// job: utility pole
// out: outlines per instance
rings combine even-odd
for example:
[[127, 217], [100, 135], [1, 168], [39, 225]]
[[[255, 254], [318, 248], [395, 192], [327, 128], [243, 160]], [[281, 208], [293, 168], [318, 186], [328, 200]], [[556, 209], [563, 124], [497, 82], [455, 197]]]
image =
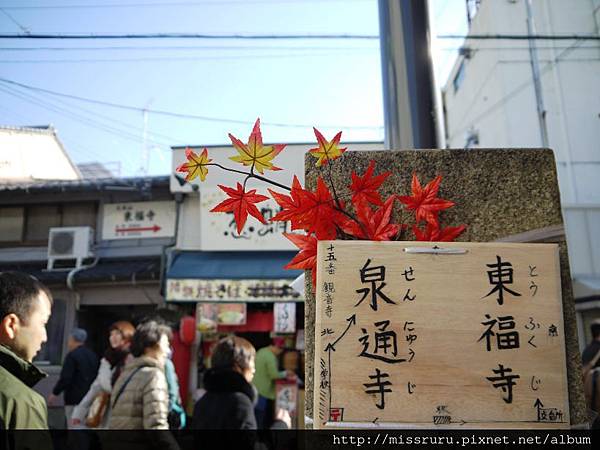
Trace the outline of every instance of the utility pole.
[[143, 177], [147, 176], [149, 171], [150, 155], [150, 149], [148, 145], [148, 141], [147, 137], [148, 131], [148, 110], [154, 99], [150, 99], [144, 107], [143, 112], [143, 124], [141, 165], [139, 171]]
[[[548, 133], [546, 119], [546, 111], [544, 105], [542, 88], [540, 76], [540, 71], [536, 45], [534, 39], [529, 39], [529, 48], [535, 94], [537, 111], [541, 138], [542, 147], [549, 148]], [[528, 35], [532, 36], [536, 34], [535, 24], [534, 20], [531, 0], [526, 0], [527, 18], [527, 23]]]
[[436, 106], [436, 101], [433, 71], [430, 53], [428, 0], [379, 0], [379, 12], [385, 135], [385, 148], [392, 149], [437, 148], [440, 118]]

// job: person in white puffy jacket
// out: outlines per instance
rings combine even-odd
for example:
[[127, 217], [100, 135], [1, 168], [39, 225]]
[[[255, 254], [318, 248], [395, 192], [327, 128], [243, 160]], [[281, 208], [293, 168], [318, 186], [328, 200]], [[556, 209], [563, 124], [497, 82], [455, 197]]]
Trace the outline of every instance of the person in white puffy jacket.
[[[109, 340], [110, 346], [105, 353], [100, 363], [98, 373], [89, 390], [82, 400], [74, 409], [71, 418], [71, 426], [75, 428], [85, 428], [87, 416], [94, 399], [103, 392], [110, 394], [113, 386], [120, 374], [125, 364], [131, 359], [130, 350], [131, 341], [135, 330], [134, 326], [130, 322], [124, 321], [119, 321], [112, 324], [110, 328]], [[108, 421], [110, 407], [107, 407], [98, 428], [106, 428]]]

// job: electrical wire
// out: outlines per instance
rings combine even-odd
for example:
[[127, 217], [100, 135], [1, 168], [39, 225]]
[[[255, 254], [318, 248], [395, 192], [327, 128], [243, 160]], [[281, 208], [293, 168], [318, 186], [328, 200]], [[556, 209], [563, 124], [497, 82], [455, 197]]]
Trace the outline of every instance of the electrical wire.
[[201, 46], [174, 46], [170, 45], [156, 46], [113, 46], [91, 47], [0, 47], [0, 51], [104, 51], [125, 50], [129, 51], [133, 50], [138, 51], [153, 51], [166, 50], [170, 51], [177, 50], [216, 50], [220, 51], [225, 50], [283, 50], [287, 51], [304, 50], [308, 51], [331, 50], [366, 50], [370, 51], [375, 50], [379, 50], [379, 46], [371, 47], [359, 46], [361, 47], [335, 46], [296, 46], [254, 45], [250, 42], [248, 45], [240, 46], [223, 45], [219, 46], [213, 46], [209, 45]]
[[[93, 104], [97, 104], [120, 109], [134, 111], [180, 118], [199, 120], [221, 123], [231, 123], [247, 125], [253, 125], [254, 121], [249, 121], [188, 114], [179, 113], [168, 111], [137, 107], [98, 100], [67, 94], [28, 85], [0, 77], [0, 82], [24, 88], [31, 91], [42, 92], [57, 96], [81, 101]], [[371, 130], [375, 129], [379, 130], [383, 128], [382, 126], [356, 126], [334, 125], [319, 125], [320, 128], [327, 129], [356, 129]], [[288, 128], [309, 128], [313, 125], [269, 122], [264, 121], [263, 125]]]
[[[131, 134], [110, 126], [102, 124], [96, 121], [77, 115], [48, 103], [19, 92], [0, 86], [0, 91], [29, 102], [43, 108], [67, 117], [95, 129], [100, 130], [124, 139], [138, 143], [138, 144], [143, 143], [143, 140], [138, 136]], [[126, 160], [126, 164], [130, 165], [130, 161]]]
[[[71, 103], [66, 102], [55, 97], [54, 102], [58, 103], [66, 107], [68, 110], [75, 109], [84, 113], [90, 116], [94, 116], [109, 123], [111, 123], [125, 128], [124, 132], [128, 133], [132, 129], [138, 132], [139, 135], [133, 134], [129, 134], [133, 136], [138, 136], [143, 133], [143, 129], [129, 123], [117, 120], [110, 116], [105, 115]], [[186, 144], [186, 142], [172, 136], [150, 131], [146, 131], [146, 134], [158, 137], [156, 138], [166, 139], [165, 143], [160, 143], [161, 146], [169, 148], [174, 143]]]
[[[534, 80], [527, 80], [481, 113], [473, 118], [468, 117], [468, 115], [463, 116], [459, 126], [469, 119], [470, 124], [461, 128], [459, 128], [450, 136], [448, 136], [448, 140], [454, 139], [457, 135], [466, 131], [470, 126], [486, 117], [504, 105], [510, 100], [532, 84]], [[572, 51], [577, 50], [576, 46], [580, 45], [581, 41], [580, 40], [564, 50], [552, 61], [543, 66], [540, 71], [540, 75], [544, 74], [548, 71]], [[466, 110], [468, 111], [472, 110], [473, 104], [479, 99], [479, 92], [473, 97], [473, 100]], [[493, 78], [486, 75], [485, 80], [490, 80]], [[485, 85], [485, 84], [480, 87], [480, 92]]]
[[[29, 64], [62, 63], [108, 63], [131, 62], [182, 61], [228, 61], [246, 59], [274, 59], [297, 58], [320, 57], [330, 57], [334, 56], [340, 58], [345, 56], [350, 57], [354, 57], [357, 55], [351, 54], [314, 53], [306, 54], [294, 53], [296, 54], [249, 55], [208, 56], [184, 57], [137, 57], [115, 58], [89, 58], [67, 59], [34, 59], [12, 60], [0, 60], [0, 63], [7, 64], [20, 64], [24, 63]], [[365, 55], [363, 56], [379, 57], [379, 53], [375, 52], [371, 55]]]
[[339, 34], [283, 34], [279, 35], [273, 34], [213, 34], [191, 33], [173, 33], [112, 34], [102, 33], [93, 34], [73, 33], [63, 34], [41, 33], [35, 34], [31, 33], [27, 34], [0, 34], [0, 39], [62, 39], [85, 40], [108, 39], [194, 39], [217, 40], [343, 40], [379, 40], [379, 35]]
[[146, 3], [122, 3], [100, 4], [83, 4], [61, 5], [51, 5], [19, 6], [15, 5], [5, 6], [4, 8], [10, 10], [24, 10], [47, 9], [86, 9], [109, 8], [128, 8], [151, 7], [189, 7], [210, 6], [233, 5], [271, 4], [272, 5], [283, 6], [287, 3], [321, 3], [348, 2], [352, 1], [357, 2], [368, 2], [373, 0], [291, 0], [279, 1], [257, 0], [215, 0], [213, 1], [170, 2]]

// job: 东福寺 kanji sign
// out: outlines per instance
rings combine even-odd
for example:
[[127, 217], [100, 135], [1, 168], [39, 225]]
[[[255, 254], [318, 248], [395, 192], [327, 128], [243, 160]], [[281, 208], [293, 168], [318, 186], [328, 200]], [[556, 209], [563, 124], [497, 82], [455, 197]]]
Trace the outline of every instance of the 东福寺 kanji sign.
[[314, 377], [315, 428], [363, 426], [367, 424], [391, 427], [535, 428], [568, 428], [570, 424], [558, 250], [556, 244], [498, 244], [406, 242], [320, 241], [318, 245]]
[[153, 201], [149, 202], [140, 202], [104, 204], [102, 235], [102, 239], [107, 240], [173, 237], [175, 232], [175, 203], [167, 201]]

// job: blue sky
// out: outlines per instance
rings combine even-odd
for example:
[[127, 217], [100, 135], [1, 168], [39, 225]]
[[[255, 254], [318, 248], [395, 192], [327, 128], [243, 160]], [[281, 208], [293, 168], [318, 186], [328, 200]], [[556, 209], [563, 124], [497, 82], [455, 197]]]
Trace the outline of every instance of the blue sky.
[[[257, 116], [263, 121], [263, 135], [266, 141], [286, 143], [314, 141], [313, 125], [329, 136], [342, 129], [344, 141], [380, 141], [384, 138], [379, 43], [378, 39], [214, 40], [187, 39], [55, 40], [0, 39], [0, 78], [55, 92], [142, 109], [168, 111], [180, 114], [241, 121], [246, 123], [232, 123], [166, 116], [149, 112], [147, 116], [147, 145], [150, 149], [149, 174], [166, 174], [170, 169], [170, 145], [208, 145], [228, 143], [227, 132], [246, 138]], [[378, 35], [377, 0], [46, 0], [0, 0], [0, 33], [113, 34], [168, 33], [307, 35], [326, 34]], [[54, 125], [75, 163], [94, 161], [119, 164], [121, 175], [129, 176], [141, 174], [143, 148], [144, 113], [62, 97], [0, 81], [0, 125]], [[432, 0], [437, 34], [464, 31], [464, 0]], [[442, 79], [454, 60], [457, 41], [441, 43], [442, 50], [434, 53]]]

